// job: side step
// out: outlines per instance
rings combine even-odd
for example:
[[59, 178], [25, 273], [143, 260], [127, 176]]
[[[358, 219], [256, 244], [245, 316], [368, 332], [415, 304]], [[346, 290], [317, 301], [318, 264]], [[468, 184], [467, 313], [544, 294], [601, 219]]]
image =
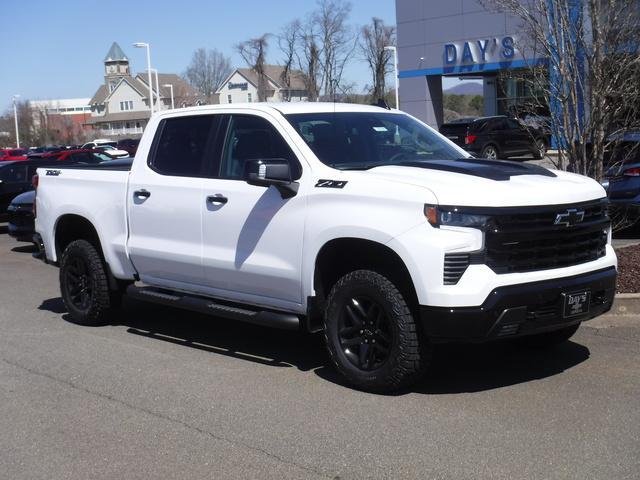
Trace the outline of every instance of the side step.
[[299, 317], [293, 314], [268, 311], [251, 310], [244, 308], [219, 303], [207, 298], [163, 290], [152, 287], [140, 287], [132, 285], [127, 288], [126, 294], [133, 298], [154, 303], [188, 310], [219, 317], [275, 328], [290, 330], [297, 330], [301, 327]]

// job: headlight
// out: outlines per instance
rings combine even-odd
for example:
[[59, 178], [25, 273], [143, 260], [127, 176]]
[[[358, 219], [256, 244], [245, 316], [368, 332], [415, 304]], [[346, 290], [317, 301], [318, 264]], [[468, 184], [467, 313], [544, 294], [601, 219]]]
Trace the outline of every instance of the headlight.
[[451, 226], [473, 228], [484, 230], [489, 226], [490, 216], [486, 215], [464, 213], [453, 207], [441, 207], [430, 205], [425, 205], [424, 210], [425, 216], [430, 224], [438, 229], [441, 226]]

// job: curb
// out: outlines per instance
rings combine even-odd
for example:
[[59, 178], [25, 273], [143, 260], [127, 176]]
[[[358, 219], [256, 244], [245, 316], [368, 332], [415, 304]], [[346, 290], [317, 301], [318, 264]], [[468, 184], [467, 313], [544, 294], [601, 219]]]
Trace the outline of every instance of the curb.
[[640, 315], [640, 293], [620, 293], [615, 295], [614, 301], [611, 310], [606, 315]]

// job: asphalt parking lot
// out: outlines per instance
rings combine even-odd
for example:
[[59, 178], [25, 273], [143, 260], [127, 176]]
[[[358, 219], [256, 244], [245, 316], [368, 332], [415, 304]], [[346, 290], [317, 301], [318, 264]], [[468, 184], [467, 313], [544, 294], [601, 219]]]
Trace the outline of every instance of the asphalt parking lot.
[[30, 246], [13, 241], [0, 223], [0, 479], [291, 478], [552, 479], [640, 479], [640, 321], [583, 326], [571, 342], [549, 353], [526, 350], [512, 344], [439, 348], [432, 371], [423, 382], [410, 391], [392, 396], [371, 395], [346, 388], [329, 365], [320, 337], [260, 328], [130, 301], [113, 325], [97, 328], [80, 327], [70, 323], [58, 292], [57, 269], [32, 259]]

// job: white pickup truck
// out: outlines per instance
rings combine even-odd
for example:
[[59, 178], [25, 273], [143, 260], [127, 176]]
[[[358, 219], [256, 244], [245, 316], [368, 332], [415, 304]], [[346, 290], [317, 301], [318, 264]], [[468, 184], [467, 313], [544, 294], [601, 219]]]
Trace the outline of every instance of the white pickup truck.
[[46, 261], [59, 266], [62, 299], [75, 322], [92, 325], [104, 322], [124, 293], [148, 301], [274, 327], [323, 331], [331, 360], [352, 385], [365, 390], [386, 391], [409, 386], [426, 368], [434, 342], [474, 342], [519, 337], [538, 345], [552, 345], [567, 340], [581, 323], [610, 309], [614, 295], [616, 267], [604, 190], [597, 182], [582, 176], [523, 163], [477, 159], [410, 115], [377, 107], [328, 103], [290, 103], [211, 106], [173, 110], [154, 115], [145, 131], [131, 169], [52, 168], [38, 170], [36, 240]]

